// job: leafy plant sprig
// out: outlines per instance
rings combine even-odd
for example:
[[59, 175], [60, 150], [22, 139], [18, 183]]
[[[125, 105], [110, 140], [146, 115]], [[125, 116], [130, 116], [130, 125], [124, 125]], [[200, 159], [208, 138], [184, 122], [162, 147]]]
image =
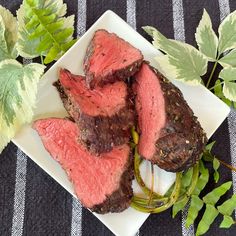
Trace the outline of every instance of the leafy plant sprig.
[[[236, 223], [232, 218], [232, 213], [235, 208], [236, 204], [236, 195], [234, 194], [230, 199], [225, 201], [222, 205], [216, 207], [216, 205], [221, 196], [223, 196], [230, 188], [232, 184], [232, 181], [227, 182], [216, 188], [202, 198], [202, 199], [198, 196], [205, 187], [208, 182], [209, 178], [209, 172], [207, 168], [205, 168], [203, 161], [200, 161], [200, 174], [194, 191], [191, 196], [185, 193], [184, 202], [177, 201], [173, 207], [172, 216], [175, 217], [178, 212], [184, 209], [184, 208], [190, 200], [190, 205], [188, 211], [186, 222], [186, 228], [193, 224], [198, 215], [199, 211], [205, 206], [205, 211], [202, 218], [199, 223], [197, 228], [196, 235], [201, 235], [207, 232], [211, 225], [219, 214], [223, 215], [223, 220], [220, 225], [220, 228], [228, 228]], [[218, 158], [212, 155], [211, 151], [215, 143], [215, 141], [206, 146], [201, 159], [208, 162], [212, 162], [212, 166], [214, 170], [214, 179], [217, 184], [219, 177], [218, 169], [221, 162]], [[182, 176], [188, 175], [188, 172]], [[228, 209], [224, 211], [223, 209]]]
[[215, 181], [217, 184], [219, 176], [218, 169], [220, 165], [221, 164], [227, 168], [231, 170], [236, 172], [236, 168], [235, 167], [228, 164], [223, 161], [214, 155], [213, 155], [211, 151], [216, 142], [214, 141], [206, 145], [205, 149], [203, 153], [203, 160], [207, 162], [212, 162], [214, 171], [215, 171], [214, 176]]
[[5, 147], [10, 140], [14, 137], [16, 133], [23, 124], [30, 122], [33, 116], [33, 108], [35, 104], [36, 98], [37, 84], [44, 70], [44, 66], [36, 63], [32, 63], [24, 66], [15, 60], [18, 55], [16, 48], [17, 36], [17, 22], [15, 17], [8, 10], [1, 6], [0, 7], [0, 37], [1, 41], [0, 48], [0, 152]]
[[[210, 17], [205, 9], [204, 9], [202, 18], [196, 30], [195, 37], [198, 46], [198, 50], [189, 44], [170, 39], [168, 39], [152, 26], [147, 26], [142, 28], [153, 38], [153, 45], [157, 48], [167, 54], [156, 58], [159, 68], [167, 77], [181, 80], [194, 85], [203, 84], [202, 77], [207, 71], [208, 62], [214, 62], [214, 66], [206, 83], [206, 87], [213, 91], [219, 98], [229, 105], [236, 105], [236, 85], [235, 81], [236, 65], [236, 11], [233, 12], [224, 19], [218, 28], [219, 39], [212, 28], [212, 23]], [[210, 87], [215, 70], [219, 63], [223, 68], [220, 73], [218, 78], [212, 87]]]
[[12, 15], [10, 11], [0, 5], [0, 96], [0, 152], [16, 134], [19, 129], [26, 123], [29, 123], [33, 117], [33, 111], [36, 101], [37, 86], [40, 78], [44, 72], [45, 66], [37, 63], [31, 63], [27, 65], [23, 65], [16, 60], [19, 55], [26, 58], [42, 57], [42, 63], [48, 63], [59, 58], [75, 41], [72, 36], [74, 31], [73, 22], [74, 24], [74, 16], [64, 17], [66, 13], [66, 4], [61, 0], [52, 1], [50, 0], [24, 0], [21, 6], [17, 13], [17, 19]]
[[[190, 203], [190, 208], [189, 206], [186, 222], [186, 227], [188, 227], [193, 224], [197, 216], [199, 211], [205, 206], [205, 211], [202, 218], [199, 223], [197, 228], [196, 235], [201, 235], [207, 232], [210, 226], [218, 215], [220, 213], [222, 214], [224, 218], [220, 226], [221, 228], [226, 227], [230, 228], [229, 227], [236, 222], [229, 220], [233, 218], [231, 216], [233, 211], [235, 207], [235, 203], [236, 195], [233, 195], [230, 199], [226, 201], [221, 205], [217, 207], [215, 205], [219, 201], [220, 197], [224, 195], [230, 188], [233, 182], [229, 181], [216, 188], [206, 195], [201, 199], [198, 197], [199, 193], [194, 192], [191, 196]], [[229, 210], [224, 211], [223, 208], [227, 209]], [[205, 184], [207, 183], [206, 181]], [[173, 208], [174, 209], [175, 205]]]
[[[219, 214], [223, 215], [223, 219], [220, 225], [221, 228], [228, 228], [236, 223], [231, 216], [236, 204], [236, 193], [234, 195], [219, 206], [216, 205], [221, 197], [233, 186], [231, 181], [225, 183], [214, 189], [202, 198], [200, 198], [200, 194], [207, 184], [209, 180], [209, 170], [204, 166], [204, 161], [211, 162], [214, 170], [214, 179], [217, 184], [219, 177], [218, 169], [221, 162], [216, 157], [212, 155], [211, 151], [215, 143], [214, 141], [206, 146], [201, 159], [196, 165], [183, 173], [177, 173], [175, 182], [165, 195], [163, 196], [153, 191], [153, 186], [150, 190], [146, 185], [141, 176], [139, 168], [142, 160], [137, 151], [137, 146], [139, 138], [138, 134], [133, 127], [130, 133], [132, 133], [133, 141], [132, 145], [134, 152], [134, 169], [136, 180], [146, 197], [134, 196], [132, 199], [131, 207], [139, 211], [150, 213], [159, 213], [172, 207], [172, 216], [173, 218], [190, 203], [186, 221], [186, 227], [190, 227], [195, 222], [200, 210], [204, 209], [203, 215], [197, 227], [196, 236], [201, 235], [207, 232], [214, 221]], [[152, 187], [153, 185], [153, 175], [152, 177]]]
[[22, 4], [17, 12], [17, 17], [19, 24], [19, 38], [17, 43], [17, 47], [19, 54], [23, 57], [28, 58], [32, 58], [45, 56], [44, 63], [47, 64], [61, 57], [76, 41], [73, 37], [74, 27], [74, 15], [65, 18], [66, 10], [66, 4], [63, 4], [62, 0], [53, 1], [49, 0], [23, 0]]
[[215, 183], [217, 183], [219, 179], [219, 174], [218, 169], [220, 165], [220, 162], [218, 158], [212, 155], [211, 151], [215, 143], [215, 141], [212, 142], [207, 145], [206, 145], [205, 149], [203, 153], [203, 160], [208, 162], [212, 162], [212, 166], [214, 170], [214, 177]]

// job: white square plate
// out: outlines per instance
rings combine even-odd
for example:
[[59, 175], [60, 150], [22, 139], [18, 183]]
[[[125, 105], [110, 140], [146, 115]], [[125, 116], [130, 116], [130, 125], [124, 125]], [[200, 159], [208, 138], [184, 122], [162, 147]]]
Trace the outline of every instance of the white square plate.
[[[37, 105], [35, 111], [35, 119], [50, 117], [65, 117], [67, 114], [59, 97], [58, 93], [52, 84], [58, 77], [58, 71], [61, 67], [69, 69], [72, 73], [79, 74], [83, 74], [82, 62], [88, 45], [94, 33], [98, 29], [105, 29], [118, 35], [142, 51], [145, 59], [151, 62], [152, 66], [158, 66], [153, 58], [162, 54], [157, 50], [144, 38], [134, 30], [124, 21], [112, 11], [105, 12], [72, 48], [46, 72], [40, 83], [37, 101]], [[180, 82], [173, 81], [182, 91], [186, 100], [198, 118], [208, 137], [210, 137], [220, 125], [227, 116], [230, 108], [226, 105], [203, 86], [189, 86]], [[74, 196], [73, 186], [68, 179], [65, 173], [58, 163], [52, 159], [48, 153], [44, 148], [40, 139], [36, 132], [32, 129], [30, 125], [26, 125], [13, 141], [17, 145], [36, 163], [59, 183], [69, 192]], [[121, 213], [116, 213], [103, 215], [95, 214], [112, 232], [118, 236], [133, 236], [144, 222], [150, 214], [141, 213], [130, 208]], [[176, 175], [156, 168], [158, 178], [157, 187], [158, 192], [164, 193], [174, 181]], [[143, 176], [147, 174], [147, 166], [142, 166]], [[137, 192], [137, 187], [134, 182], [134, 186]]]

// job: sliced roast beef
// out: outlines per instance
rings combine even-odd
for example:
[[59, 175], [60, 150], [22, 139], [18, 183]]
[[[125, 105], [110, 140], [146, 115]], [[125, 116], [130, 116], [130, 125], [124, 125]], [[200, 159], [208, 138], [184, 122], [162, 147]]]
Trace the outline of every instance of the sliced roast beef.
[[58, 161], [66, 172], [72, 182], [73, 182], [76, 194], [84, 206], [98, 213], [116, 212], [120, 212], [129, 207], [132, 196], [132, 189], [131, 184], [133, 177], [133, 161], [130, 155], [130, 147], [126, 144], [113, 148], [111, 152], [104, 154], [99, 158], [95, 157], [86, 150], [81, 144], [77, 142], [77, 138], [79, 135], [79, 129], [75, 123], [67, 119], [52, 118], [37, 120], [33, 126], [39, 134], [46, 149], [54, 159]]
[[65, 107], [69, 113], [79, 126], [80, 130], [80, 139], [90, 152], [98, 154], [111, 151], [112, 147], [126, 143], [129, 141], [130, 133], [130, 128], [133, 124], [134, 118], [134, 112], [132, 108], [132, 104], [128, 96], [128, 90], [127, 86], [124, 82], [120, 81], [107, 85], [102, 88], [98, 88], [91, 90], [87, 88], [84, 77], [71, 74], [68, 70], [62, 69], [60, 72], [60, 76], [59, 80], [56, 84]]
[[110, 33], [105, 30], [97, 30], [94, 35], [94, 36], [89, 45], [87, 51], [84, 61], [84, 69], [86, 76], [87, 83], [93, 88], [98, 85], [102, 86], [107, 83], [115, 82], [119, 79], [126, 79], [134, 74], [139, 68], [143, 60], [143, 56], [141, 52], [130, 44], [113, 33]]
[[133, 86], [136, 96], [135, 100], [137, 113], [138, 113], [138, 124], [140, 132], [140, 140], [138, 146], [139, 153], [145, 158], [151, 161], [151, 162], [168, 171], [177, 172], [188, 168], [195, 164], [199, 159], [207, 140], [205, 133], [200, 124], [185, 100], [180, 90], [162, 75], [144, 62], [140, 70], [135, 76], [135, 82]]

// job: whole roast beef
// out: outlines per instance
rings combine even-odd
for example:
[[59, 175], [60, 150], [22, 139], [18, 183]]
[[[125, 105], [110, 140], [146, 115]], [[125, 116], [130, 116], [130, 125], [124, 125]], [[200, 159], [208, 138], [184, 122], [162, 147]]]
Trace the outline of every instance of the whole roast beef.
[[162, 75], [154, 69], [150, 67], [147, 63], [143, 63], [140, 70], [135, 76], [135, 82], [133, 86], [136, 96], [135, 100], [138, 117], [138, 125], [140, 133], [140, 140], [138, 146], [139, 153], [146, 159], [157, 165], [163, 169], [174, 172], [181, 171], [194, 165], [199, 159], [207, 140], [206, 136], [193, 112], [184, 99], [181, 91]]
[[135, 74], [138, 70], [143, 60], [143, 56], [141, 52], [130, 44], [115, 34], [106, 31], [101, 29], [96, 31], [88, 47], [86, 55], [84, 59], [84, 69], [86, 76], [87, 83], [88, 83], [92, 89], [96, 86], [102, 86], [107, 83], [111, 83], [116, 81], [120, 79], [126, 79], [131, 76]]
[[114, 146], [121, 145], [129, 142], [130, 134], [130, 128], [133, 124], [134, 120], [134, 113], [132, 105], [128, 96], [128, 90], [127, 86], [123, 81], [119, 81], [112, 84], [108, 84], [104, 87], [91, 90], [87, 88], [85, 80], [83, 76], [77, 76], [72, 74], [67, 70], [61, 68], [60, 73], [59, 81], [55, 84], [60, 93], [62, 100], [67, 111], [76, 122], [80, 129], [80, 139], [90, 152], [97, 154], [111, 151]]
[[132, 192], [131, 184], [133, 177], [132, 159], [130, 156], [130, 147], [126, 144], [113, 148], [111, 152], [101, 155], [101, 158], [96, 158], [85, 149], [81, 144], [77, 142], [77, 138], [79, 135], [79, 129], [75, 123], [67, 119], [51, 118], [38, 120], [36, 121], [33, 126], [39, 134], [46, 149], [54, 159], [58, 161], [65, 170], [70, 179], [74, 185], [75, 191], [78, 197], [84, 206], [91, 209], [91, 210], [102, 214], [110, 212], [120, 212], [129, 207], [133, 193]]

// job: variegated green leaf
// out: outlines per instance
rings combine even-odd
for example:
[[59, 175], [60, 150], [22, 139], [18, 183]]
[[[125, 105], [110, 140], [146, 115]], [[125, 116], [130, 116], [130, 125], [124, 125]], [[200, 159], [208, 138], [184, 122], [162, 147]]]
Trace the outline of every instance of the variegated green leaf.
[[222, 22], [220, 25], [218, 30], [219, 34], [219, 44], [218, 48], [219, 54], [221, 54], [226, 51], [232, 49], [236, 47], [236, 11], [230, 13]]
[[230, 100], [236, 102], [236, 83], [234, 82], [225, 82], [223, 86], [223, 92], [225, 97]]
[[219, 63], [224, 67], [236, 67], [236, 49], [234, 49], [232, 50], [221, 58], [219, 59]]
[[53, 1], [49, 0], [24, 0], [20, 8], [17, 12], [17, 16], [19, 23], [19, 30], [17, 48], [21, 56], [28, 58], [34, 58], [42, 55], [46, 57], [44, 62], [49, 63], [60, 58], [75, 42], [73, 39], [74, 26], [73, 28], [74, 20], [74, 15], [67, 17], [63, 16], [66, 14], [66, 6], [62, 0]]
[[236, 82], [235, 84], [236, 76], [236, 68], [226, 67], [228, 68], [225, 68], [220, 72], [219, 77], [225, 81], [223, 87], [223, 93], [226, 98], [232, 101], [236, 102]]
[[[223, 87], [221, 82], [218, 78], [218, 80], [216, 80], [214, 90], [215, 95], [218, 97], [229, 106], [231, 106], [231, 101], [224, 96], [223, 91]], [[236, 104], [235, 102], [235, 106], [236, 108]]]
[[142, 27], [145, 32], [153, 38], [154, 37], [154, 33], [156, 30], [157, 29], [151, 26], [145, 26], [143, 27]]
[[8, 50], [7, 43], [5, 37], [5, 25], [1, 16], [0, 14], [0, 61], [2, 61], [2, 60], [10, 58], [10, 56]]
[[212, 23], [210, 17], [205, 9], [204, 9], [202, 18], [196, 30], [195, 37], [197, 43], [200, 51], [208, 57], [208, 60], [213, 61], [215, 61], [216, 60], [218, 44], [218, 39], [213, 29], [212, 28]]
[[228, 67], [230, 68], [226, 68], [222, 69], [219, 75], [219, 78], [223, 79], [223, 80], [228, 82], [231, 81], [235, 81], [236, 79], [236, 68]]
[[10, 59], [0, 62], [0, 152], [14, 136], [21, 126], [26, 123], [31, 121], [33, 114], [33, 110], [35, 103], [36, 98], [37, 86], [40, 77], [43, 73], [44, 69], [43, 65], [32, 63], [23, 67], [17, 60]]
[[173, 40], [168, 39], [157, 30], [151, 27], [145, 28], [147, 27], [143, 28], [148, 31], [153, 37], [153, 45], [158, 49], [164, 52], [168, 55], [168, 66], [163, 65], [163, 69], [165, 73], [168, 73], [170, 67], [169, 66], [170, 64], [176, 75], [176, 79], [187, 82], [194, 85], [202, 83], [201, 76], [205, 74], [207, 69], [207, 59], [204, 55], [191, 45], [181, 42]]
[[157, 69], [162, 73], [168, 78], [173, 79], [177, 77], [177, 75], [176, 70], [174, 66], [170, 64], [169, 60], [169, 56], [167, 55], [161, 55], [163, 56], [159, 56], [155, 57], [157, 64]]
[[5, 59], [14, 59], [17, 57], [17, 53], [15, 45], [16, 45], [17, 37], [17, 23], [16, 18], [12, 15], [10, 11], [0, 5], [0, 61], [1, 61]]

